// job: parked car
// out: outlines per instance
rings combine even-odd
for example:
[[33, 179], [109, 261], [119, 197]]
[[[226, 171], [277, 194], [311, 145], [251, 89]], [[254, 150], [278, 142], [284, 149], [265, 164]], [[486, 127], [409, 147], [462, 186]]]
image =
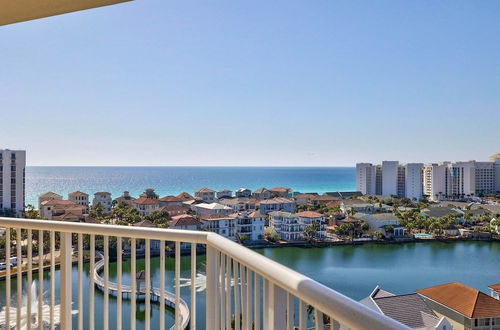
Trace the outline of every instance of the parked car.
[[12, 257], [8, 260], [10, 260], [10, 264], [12, 268], [13, 267], [17, 266], [17, 257]]
[[2, 263], [4, 262], [0, 263], [0, 270], [6, 270], [6, 263]]

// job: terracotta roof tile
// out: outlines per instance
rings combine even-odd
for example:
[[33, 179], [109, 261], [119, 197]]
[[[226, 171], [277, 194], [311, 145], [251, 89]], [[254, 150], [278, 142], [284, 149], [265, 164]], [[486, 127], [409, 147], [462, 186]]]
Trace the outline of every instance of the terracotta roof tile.
[[489, 288], [497, 292], [500, 292], [500, 283], [498, 284], [490, 285]]
[[175, 197], [177, 197], [184, 201], [191, 200], [195, 199], [194, 198], [193, 196], [186, 192], [184, 192], [180, 193], [180, 194]]
[[171, 227], [182, 226], [195, 226], [203, 224], [201, 222], [190, 215], [184, 214], [185, 215], [180, 215], [172, 217], [170, 224]]
[[480, 291], [457, 282], [449, 283], [416, 290], [416, 292], [466, 316], [470, 318], [500, 317], [500, 301], [493, 298]]
[[166, 196], [159, 199], [159, 200], [163, 202], [181, 202], [184, 200], [180, 198], [175, 196]]
[[134, 204], [147, 205], [157, 205], [159, 204], [159, 200], [157, 199], [152, 199], [144, 197], [142, 197], [133, 201]]
[[296, 216], [304, 218], [315, 218], [324, 217], [324, 215], [320, 213], [312, 211], [304, 211], [302, 212], [296, 213]]
[[43, 206], [48, 206], [65, 205], [69, 206], [73, 205], [76, 205], [76, 203], [72, 201], [66, 200], [60, 200], [54, 199], [56, 200], [50, 200], [44, 201], [40, 204]]
[[215, 193], [215, 191], [208, 188], [201, 188], [203, 189], [196, 190], [195, 193]]

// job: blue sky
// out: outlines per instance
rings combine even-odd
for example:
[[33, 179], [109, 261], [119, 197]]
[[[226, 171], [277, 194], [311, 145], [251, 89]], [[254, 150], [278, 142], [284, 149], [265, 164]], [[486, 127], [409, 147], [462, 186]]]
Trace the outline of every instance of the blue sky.
[[137, 0], [129, 3], [0, 27], [0, 112], [1, 118], [0, 147], [21, 148], [28, 150], [28, 165], [187, 165], [350, 166], [359, 161], [377, 162], [382, 160], [423, 161], [485, 159], [500, 149], [500, 1], [230, 1], [191, 1]]

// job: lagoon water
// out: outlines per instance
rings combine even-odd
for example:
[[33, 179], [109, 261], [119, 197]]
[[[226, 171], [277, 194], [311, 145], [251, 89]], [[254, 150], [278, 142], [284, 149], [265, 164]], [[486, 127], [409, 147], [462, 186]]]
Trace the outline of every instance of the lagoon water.
[[[457, 281], [488, 293], [487, 285], [500, 282], [500, 242], [425, 242], [387, 245], [379, 244], [368, 244], [360, 246], [334, 246], [326, 248], [269, 248], [256, 251], [308, 276], [356, 300], [364, 298], [378, 285], [394, 293], [408, 293], [420, 288], [450, 282]], [[197, 316], [199, 329], [204, 329], [204, 291], [197, 294]], [[174, 261], [167, 257], [166, 272], [166, 285], [169, 290], [173, 291]], [[102, 293], [96, 289], [96, 325], [102, 324]], [[154, 286], [159, 286], [159, 267], [158, 258], [152, 258], [152, 277]], [[115, 328], [116, 316], [116, 300], [110, 297], [110, 328]], [[181, 265], [182, 270], [181, 277], [190, 277], [190, 257], [183, 257]], [[130, 306], [128, 300], [123, 300], [124, 329], [128, 329], [129, 324]], [[152, 304], [152, 325], [158, 324], [159, 305]], [[84, 305], [88, 304], [88, 271], [86, 271], [84, 277]], [[130, 263], [126, 260], [123, 265], [124, 283], [129, 283], [129, 275]], [[138, 304], [136, 314], [138, 321], [144, 320], [144, 304]], [[0, 281], [0, 310], [4, 303], [5, 281]], [[198, 256], [197, 268], [204, 273], [205, 256]], [[181, 292], [182, 296], [189, 304], [189, 287], [182, 287]], [[110, 278], [114, 280], [116, 275], [116, 265], [110, 264]], [[172, 312], [168, 310], [166, 320], [170, 326], [173, 321]], [[137, 267], [138, 271], [144, 267], [144, 260], [138, 260]], [[45, 273], [45, 291], [49, 287], [48, 274]], [[12, 280], [12, 292], [15, 297], [16, 281]], [[76, 267], [72, 275], [76, 284], [77, 278]], [[76, 302], [77, 291], [73, 286], [73, 296]], [[143, 329], [143, 323], [139, 323], [138, 329]], [[84, 268], [88, 269], [88, 263]]]
[[95, 192], [102, 191], [111, 192], [114, 198], [120, 196], [124, 191], [128, 191], [136, 197], [147, 188], [154, 188], [159, 195], [176, 194], [185, 191], [191, 194], [197, 189], [207, 187], [215, 190], [227, 188], [233, 190], [243, 187], [254, 189], [261, 187], [273, 188], [279, 186], [291, 187], [295, 191], [306, 192], [351, 191], [355, 189], [355, 167], [350, 167], [26, 167], [26, 204], [37, 205], [37, 196], [43, 192], [52, 191], [62, 195], [65, 199], [68, 193], [78, 190], [85, 192], [91, 195]]

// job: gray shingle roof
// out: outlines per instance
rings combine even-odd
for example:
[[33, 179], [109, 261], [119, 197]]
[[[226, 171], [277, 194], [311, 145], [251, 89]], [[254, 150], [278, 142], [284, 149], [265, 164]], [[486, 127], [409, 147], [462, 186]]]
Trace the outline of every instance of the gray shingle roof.
[[413, 292], [412, 294], [400, 295], [375, 298], [373, 300], [378, 307], [385, 315], [394, 319], [414, 329], [433, 329], [439, 323], [439, 319], [419, 295]]

